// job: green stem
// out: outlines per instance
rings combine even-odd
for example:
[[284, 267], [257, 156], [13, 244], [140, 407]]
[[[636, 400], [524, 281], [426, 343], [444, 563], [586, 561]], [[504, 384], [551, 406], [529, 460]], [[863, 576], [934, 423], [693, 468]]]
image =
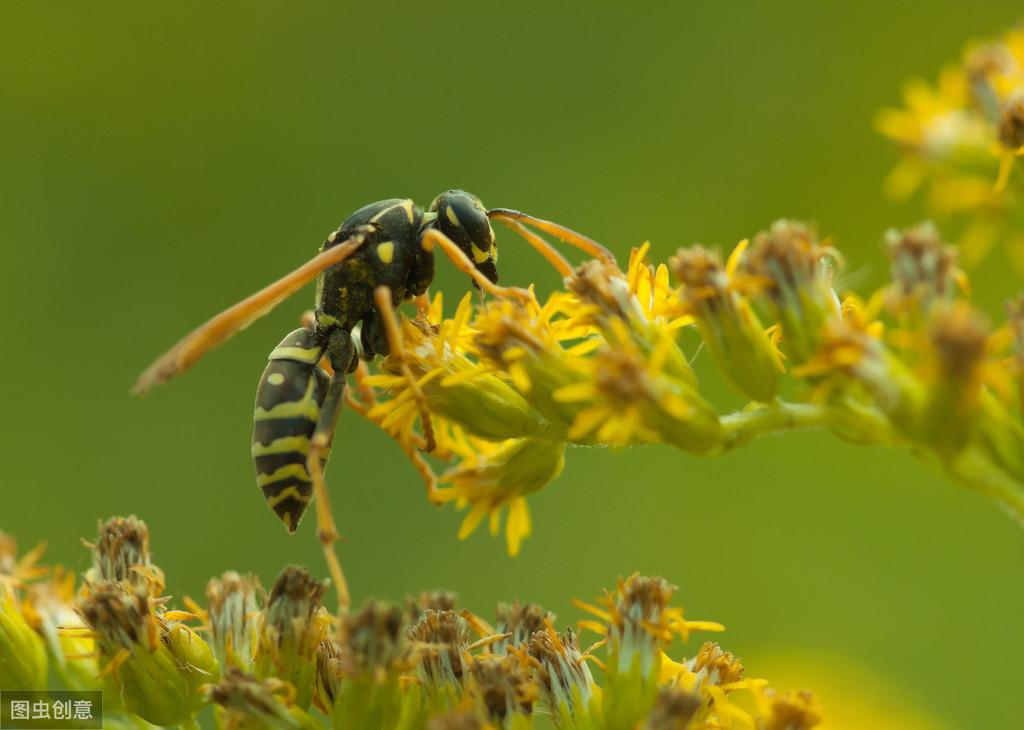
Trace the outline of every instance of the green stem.
[[199, 725], [194, 716], [179, 725], [182, 730], [201, 730]]
[[725, 433], [723, 450], [728, 450], [745, 445], [756, 438], [770, 433], [805, 428], [824, 428], [829, 426], [832, 417], [829, 409], [825, 405], [789, 403], [778, 401], [770, 405], [725, 415], [720, 420]]
[[948, 464], [946, 470], [953, 480], [967, 487], [988, 495], [1019, 521], [1024, 521], [1024, 486], [1001, 470], [975, 448], [969, 448]]

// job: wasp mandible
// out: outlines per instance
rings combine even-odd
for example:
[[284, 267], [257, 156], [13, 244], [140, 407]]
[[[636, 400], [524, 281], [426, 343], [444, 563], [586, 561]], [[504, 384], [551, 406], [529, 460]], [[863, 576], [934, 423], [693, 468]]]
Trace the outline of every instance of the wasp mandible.
[[[292, 533], [311, 500], [317, 503], [318, 534], [342, 605], [348, 607], [348, 590], [332, 544], [339, 537], [329, 506], [323, 474], [346, 389], [346, 375], [354, 371], [360, 358], [371, 362], [377, 355], [394, 357], [413, 387], [416, 381], [405, 365], [395, 311], [402, 302], [425, 294], [434, 276], [434, 247], [439, 248], [481, 291], [496, 296], [530, 300], [533, 294], [522, 288], [498, 286], [497, 247], [491, 220], [500, 220], [521, 235], [565, 277], [572, 273], [572, 266], [549, 243], [522, 224], [526, 223], [590, 254], [614, 263], [613, 254], [592, 239], [555, 223], [509, 209], [486, 209], [477, 197], [460, 190], [450, 190], [438, 196], [425, 212], [409, 199], [389, 199], [367, 205], [353, 213], [324, 241], [319, 254], [302, 266], [202, 324], [151, 365], [138, 379], [132, 392], [140, 395], [190, 368], [203, 355], [317, 278], [316, 305], [311, 324], [289, 333], [272, 352], [257, 389], [252, 446], [258, 481], [268, 503]], [[421, 395], [419, 404], [427, 452], [434, 447], [429, 417]], [[326, 358], [331, 375], [320, 365]], [[352, 336], [358, 326], [358, 347]]]

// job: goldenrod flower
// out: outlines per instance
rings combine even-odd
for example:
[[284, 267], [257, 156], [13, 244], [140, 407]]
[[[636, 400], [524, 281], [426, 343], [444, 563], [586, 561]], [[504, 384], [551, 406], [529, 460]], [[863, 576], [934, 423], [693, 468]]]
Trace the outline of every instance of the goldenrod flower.
[[957, 251], [943, 242], [936, 227], [929, 221], [903, 231], [889, 230], [885, 236], [886, 249], [891, 261], [892, 283], [885, 291], [885, 304], [893, 314], [910, 316], [912, 322], [924, 320], [934, 307], [949, 304], [958, 290], [966, 287], [966, 276], [956, 267]]
[[94, 690], [100, 687], [97, 675], [99, 670], [95, 655], [95, 643], [86, 626], [74, 609], [74, 573], [65, 573], [58, 565], [50, 579], [29, 584], [25, 588], [23, 611], [28, 622], [45, 640], [53, 668], [69, 688], [76, 690]]
[[462, 682], [471, 658], [468, 651], [470, 627], [464, 618], [450, 610], [437, 610], [429, 609], [407, 630], [407, 636], [416, 654], [416, 677], [432, 705], [436, 707], [453, 707], [462, 695]]
[[753, 400], [767, 402], [774, 399], [778, 388], [778, 373], [781, 363], [770, 336], [754, 312], [743, 291], [755, 292], [766, 284], [749, 277], [739, 277], [737, 270], [747, 245], [745, 241], [737, 246], [723, 266], [718, 254], [698, 246], [679, 250], [671, 261], [672, 268], [683, 285], [680, 295], [685, 310], [693, 316], [705, 344], [720, 369], [740, 391]]
[[100, 655], [101, 673], [113, 675], [125, 708], [156, 725], [176, 725], [189, 722], [204, 702], [201, 686], [218, 679], [219, 668], [211, 650], [197, 634], [179, 622], [162, 619], [155, 611], [156, 600], [144, 593], [129, 593], [123, 583], [103, 582], [89, 584], [77, 604], [78, 612], [95, 635]]
[[40, 690], [46, 687], [47, 662], [46, 651], [43, 641], [26, 620], [22, 612], [21, 606], [11, 591], [0, 585], [0, 687], [9, 690]]
[[222, 668], [236, 667], [244, 671], [251, 671], [259, 644], [263, 601], [263, 589], [254, 575], [243, 576], [233, 571], [227, 571], [218, 579], [212, 579], [207, 583], [206, 593], [209, 629], [213, 648]]
[[396, 727], [406, 713], [419, 714], [418, 697], [404, 691], [398, 677], [413, 667], [413, 659], [405, 634], [407, 624], [403, 612], [396, 606], [370, 600], [359, 611], [341, 616], [337, 639], [338, 650], [336, 659], [329, 667], [336, 673], [333, 695], [333, 705], [329, 708], [335, 728]]
[[[881, 111], [877, 119], [878, 130], [901, 147], [903, 157], [887, 179], [886, 187], [891, 196], [903, 199], [924, 185], [931, 210], [939, 216], [956, 216], [963, 221], [961, 244], [967, 266], [978, 262], [997, 238], [1006, 238], [1009, 253], [1024, 242], [1011, 217], [1021, 190], [1012, 173], [1024, 151], [1024, 58], [1021, 47], [1021, 29], [1014, 29], [996, 41], [972, 44], [965, 52], [961, 65], [943, 70], [934, 89], [922, 80], [908, 83], [905, 94], [906, 109]], [[1018, 257], [1011, 260], [1024, 265]]]
[[454, 611], [457, 604], [457, 596], [454, 592], [442, 590], [420, 592], [417, 597], [407, 596], [405, 602], [410, 622], [414, 625], [427, 610], [439, 611]]
[[643, 730], [687, 730], [694, 727], [697, 716], [703, 705], [703, 700], [698, 693], [675, 686], [666, 686], [659, 689], [654, 704], [643, 726]]
[[522, 603], [516, 600], [510, 603], [503, 602], [498, 604], [496, 612], [496, 618], [494, 630], [497, 635], [508, 635], [492, 645], [492, 650], [501, 654], [507, 647], [518, 647], [529, 642], [535, 632], [544, 630], [555, 619], [554, 615], [536, 603]]
[[296, 690], [295, 702], [300, 708], [307, 709], [311, 702], [316, 680], [316, 654], [319, 645], [326, 637], [330, 620], [321, 602], [327, 586], [313, 579], [305, 569], [293, 566], [284, 569], [273, 585], [259, 625], [260, 635], [256, 657], [254, 674], [261, 679], [276, 677], [290, 683]]
[[798, 364], [805, 361], [816, 352], [819, 333], [824, 325], [839, 315], [840, 303], [832, 288], [833, 268], [840, 259], [835, 249], [821, 244], [815, 231], [805, 223], [778, 219], [768, 230], [757, 234], [751, 247], [742, 260], [743, 271], [763, 285], [770, 320], [782, 323], [782, 350]]
[[531, 634], [526, 650], [535, 664], [536, 680], [541, 690], [541, 695], [552, 717], [560, 727], [571, 727], [575, 724], [585, 726], [590, 716], [590, 704], [595, 692], [595, 683], [586, 659], [580, 649], [576, 635], [569, 629], [560, 634], [554, 630], [550, 620], [545, 620], [543, 627]]
[[455, 501], [457, 508], [470, 508], [458, 532], [459, 539], [467, 538], [485, 518], [489, 517], [489, 527], [492, 534], [496, 534], [500, 528], [502, 511], [507, 507], [508, 511], [505, 532], [509, 555], [517, 555], [523, 539], [530, 534], [531, 524], [525, 496], [542, 488], [560, 474], [564, 464], [565, 442], [526, 438], [504, 442], [499, 445], [479, 444], [476, 452], [466, 454], [466, 461], [442, 475], [441, 480], [452, 485], [440, 490], [437, 497], [439, 501]]
[[531, 727], [529, 716], [537, 699], [537, 688], [526, 669], [512, 656], [499, 657], [480, 657], [471, 663], [467, 677], [467, 691], [486, 716], [496, 727], [508, 730]]
[[93, 553], [93, 565], [88, 577], [89, 581], [123, 583], [132, 590], [141, 590], [154, 597], [161, 595], [164, 585], [163, 572], [151, 562], [149, 543], [149, 530], [144, 522], [132, 515], [127, 518], [115, 517], [99, 524], [97, 542], [91, 546]]
[[217, 705], [217, 715], [218, 727], [222, 730], [319, 730], [323, 727], [293, 702], [293, 689], [289, 684], [277, 679], [260, 680], [245, 673], [239, 667], [229, 667], [221, 681], [206, 688], [208, 701]]

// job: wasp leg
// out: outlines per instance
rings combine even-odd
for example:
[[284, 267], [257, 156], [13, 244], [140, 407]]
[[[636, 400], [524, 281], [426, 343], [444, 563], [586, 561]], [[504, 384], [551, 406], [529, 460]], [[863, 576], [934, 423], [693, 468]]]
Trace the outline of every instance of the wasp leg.
[[[437, 486], [437, 478], [430, 466], [423, 458], [413, 445], [396, 439], [399, 446], [409, 459], [417, 472], [423, 480], [426, 488], [428, 500], [437, 506], [442, 504]], [[371, 374], [365, 362], [360, 361], [355, 371], [356, 382], [363, 400], [361, 414], [379, 426], [379, 420], [368, 418], [369, 409], [376, 403], [372, 387], [365, 384], [365, 378]], [[352, 398], [347, 401], [352, 405]]]
[[269, 312], [278, 304], [312, 281], [325, 270], [342, 262], [361, 247], [372, 227], [367, 227], [348, 239], [322, 252], [302, 266], [240, 302], [225, 310], [188, 334], [140, 375], [131, 391], [135, 394], [145, 394], [152, 388], [184, 372], [207, 352], [226, 341], [234, 334]]
[[[378, 348], [386, 344], [390, 356], [397, 364], [402, 375], [406, 380], [416, 402], [422, 425], [425, 443], [424, 450], [429, 453], [435, 450], [436, 445], [432, 422], [425, 398], [414, 375], [409, 367], [397, 318], [393, 307], [391, 291], [387, 286], [378, 286], [374, 292], [377, 316], [373, 318], [374, 323], [380, 323], [386, 341], [373, 344]], [[372, 327], [370, 332], [373, 333], [376, 328]]]
[[336, 587], [340, 613], [348, 612], [351, 602], [347, 581], [333, 545], [340, 538], [332, 512], [323, 467], [331, 446], [335, 429], [345, 397], [346, 387], [346, 374], [355, 352], [350, 333], [341, 329], [335, 329], [329, 337], [327, 351], [334, 373], [331, 379], [310, 444], [307, 460], [307, 470], [313, 482], [313, 492], [316, 509], [318, 538], [323, 548], [330, 575]]
[[437, 229], [427, 228], [423, 233], [420, 240], [423, 247], [429, 251], [434, 245], [438, 245], [459, 271], [471, 277], [481, 290], [497, 297], [514, 298], [529, 304], [535, 299], [529, 290], [516, 287], [505, 287], [494, 284], [478, 271], [466, 254], [449, 238]]
[[514, 219], [504, 219], [500, 221], [521, 236], [555, 268], [563, 278], [571, 276], [574, 271], [573, 265], [549, 243], [541, 237]]
[[532, 216], [517, 210], [497, 208], [487, 211], [488, 217], [507, 223], [512, 220], [527, 223], [587, 253], [593, 257], [601, 259], [610, 264], [617, 266], [617, 262], [612, 252], [599, 243], [588, 237], [559, 224]]

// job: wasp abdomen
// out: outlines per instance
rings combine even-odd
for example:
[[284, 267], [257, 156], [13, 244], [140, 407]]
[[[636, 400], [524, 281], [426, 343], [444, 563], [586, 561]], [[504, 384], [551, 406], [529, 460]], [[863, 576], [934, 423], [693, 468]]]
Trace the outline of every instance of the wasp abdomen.
[[258, 485], [262, 490], [269, 506], [281, 518], [289, 532], [294, 532], [312, 497], [313, 485], [307, 466], [310, 444], [327, 390], [328, 376], [318, 365], [324, 350], [323, 338], [312, 330], [303, 328], [290, 333], [272, 352], [258, 387], [254, 412], [252, 450]]

